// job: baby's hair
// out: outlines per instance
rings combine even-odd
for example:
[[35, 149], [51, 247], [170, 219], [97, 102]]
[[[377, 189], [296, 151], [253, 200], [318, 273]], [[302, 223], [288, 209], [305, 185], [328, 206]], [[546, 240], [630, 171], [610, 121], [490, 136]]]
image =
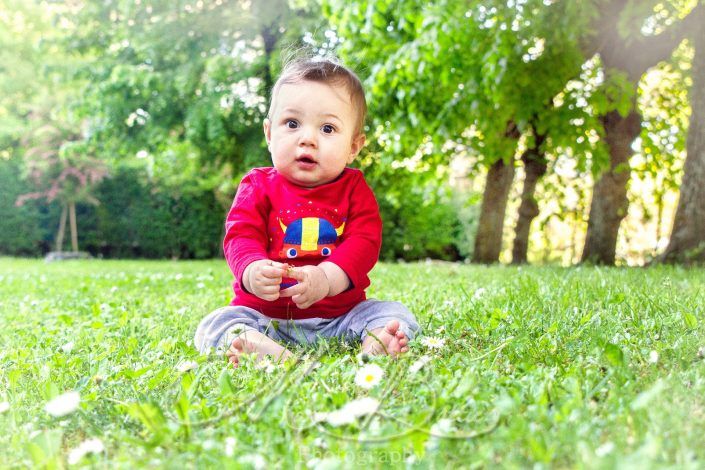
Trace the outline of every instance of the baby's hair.
[[355, 135], [362, 134], [367, 110], [367, 106], [363, 86], [357, 75], [350, 69], [341, 64], [335, 57], [309, 56], [307, 57], [296, 57], [286, 63], [281, 74], [273, 87], [268, 115], [270, 119], [276, 97], [280, 87], [285, 84], [294, 84], [303, 81], [321, 82], [329, 85], [342, 86], [349, 92], [352, 106], [357, 113], [358, 119], [355, 130]]

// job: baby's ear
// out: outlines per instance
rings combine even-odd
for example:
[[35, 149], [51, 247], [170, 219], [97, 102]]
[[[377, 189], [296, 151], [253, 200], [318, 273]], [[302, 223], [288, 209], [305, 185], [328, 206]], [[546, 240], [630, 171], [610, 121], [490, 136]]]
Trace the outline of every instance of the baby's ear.
[[354, 136], [351, 146], [351, 153], [347, 163], [349, 164], [352, 163], [364, 146], [366, 141], [366, 137], [364, 133], [362, 133], [355, 137]]
[[267, 117], [263, 122], [263, 127], [264, 133], [268, 148], [270, 144], [271, 140], [271, 122]]

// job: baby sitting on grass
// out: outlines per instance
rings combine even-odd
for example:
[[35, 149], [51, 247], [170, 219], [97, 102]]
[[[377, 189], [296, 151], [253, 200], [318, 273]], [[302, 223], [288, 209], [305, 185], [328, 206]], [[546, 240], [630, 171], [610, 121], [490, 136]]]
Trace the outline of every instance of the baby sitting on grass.
[[231, 363], [237, 365], [241, 354], [256, 353], [259, 359], [269, 354], [279, 360], [291, 356], [288, 344], [312, 344], [320, 338], [334, 337], [361, 342], [362, 353], [397, 355], [408, 351], [408, 344], [419, 328], [414, 316], [401, 303], [366, 299], [365, 290], [370, 284], [368, 274], [378, 260], [381, 242], [382, 225], [376, 200], [361, 171], [348, 168], [365, 144], [363, 126], [367, 107], [361, 81], [352, 71], [331, 59], [304, 58], [288, 64], [274, 86], [268, 116], [264, 123], [264, 133], [274, 167], [254, 168], [242, 179], [225, 223], [224, 254], [234, 275], [234, 298], [230, 305], [212, 312], [201, 321], [195, 335], [195, 345], [202, 354], [213, 348], [224, 350]]

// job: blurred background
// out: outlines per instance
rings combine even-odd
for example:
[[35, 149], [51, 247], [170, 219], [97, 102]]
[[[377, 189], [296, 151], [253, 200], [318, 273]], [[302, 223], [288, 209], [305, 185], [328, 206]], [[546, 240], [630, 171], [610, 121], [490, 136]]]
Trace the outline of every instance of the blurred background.
[[40, 257], [50, 251], [86, 251], [105, 258], [211, 258], [221, 256], [223, 221], [241, 176], [251, 167], [271, 165], [261, 130], [271, 89], [285, 59], [300, 53], [337, 55], [364, 79], [370, 111], [366, 127], [368, 145], [356, 162], [376, 192], [385, 224], [383, 260], [439, 259], [476, 262], [640, 265], [656, 260], [687, 262], [705, 259], [703, 180], [705, 157], [705, 38], [703, 8], [698, 1], [554, 0], [461, 1], [253, 0], [120, 0], [68, 1], [0, 0], [0, 255]]

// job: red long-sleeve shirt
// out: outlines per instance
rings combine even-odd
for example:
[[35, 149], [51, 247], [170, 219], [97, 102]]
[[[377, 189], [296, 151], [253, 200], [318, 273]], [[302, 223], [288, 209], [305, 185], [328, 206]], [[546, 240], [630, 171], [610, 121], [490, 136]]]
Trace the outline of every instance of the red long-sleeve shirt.
[[[250, 307], [270, 317], [281, 319], [330, 318], [345, 314], [355, 305], [365, 299], [365, 288], [369, 286], [368, 274], [378, 260], [381, 243], [382, 226], [378, 206], [373, 193], [365, 181], [361, 171], [347, 167], [335, 181], [313, 188], [305, 188], [290, 183], [273, 168], [257, 168], [250, 171], [241, 182], [225, 223], [224, 253], [229, 266], [234, 275], [234, 298], [230, 304]], [[288, 298], [281, 298], [275, 301], [265, 301], [246, 291], [242, 282], [244, 270], [250, 263], [263, 259], [269, 259], [297, 266], [318, 264], [323, 261], [333, 262], [346, 273], [351, 282], [349, 289], [335, 296], [325, 298], [306, 309], [300, 309]]]

